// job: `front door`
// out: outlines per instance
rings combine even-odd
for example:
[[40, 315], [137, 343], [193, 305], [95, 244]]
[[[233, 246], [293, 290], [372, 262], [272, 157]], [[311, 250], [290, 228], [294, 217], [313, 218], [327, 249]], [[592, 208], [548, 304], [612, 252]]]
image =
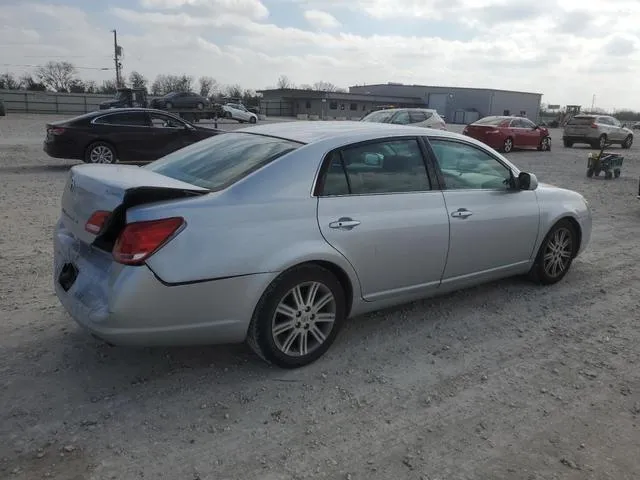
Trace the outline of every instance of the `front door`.
[[188, 129], [185, 123], [171, 116], [160, 113], [150, 112], [149, 114], [154, 134], [152, 144], [148, 146], [155, 160], [174, 151], [193, 143], [191, 130]]
[[321, 232], [325, 239], [351, 263], [357, 273], [361, 285], [363, 298], [372, 301], [399, 296], [421, 294], [438, 287], [445, 266], [449, 239], [449, 222], [442, 192], [431, 188], [421, 148], [416, 137], [363, 143], [333, 151], [326, 160], [329, 164], [325, 176], [321, 180], [322, 190], [319, 195], [317, 216]]
[[511, 121], [510, 128], [514, 135], [514, 146], [520, 148], [529, 148], [535, 146], [537, 146], [539, 138], [538, 130], [533, 129], [534, 124], [526, 119], [516, 118]]
[[487, 150], [468, 143], [454, 140], [430, 138], [429, 140], [445, 182], [444, 196], [451, 224], [449, 254], [443, 278], [443, 283], [485, 280], [492, 277], [498, 277], [505, 273], [519, 271], [526, 267], [532, 257], [539, 230], [539, 208], [535, 191], [508, 190], [510, 171], [505, 164]]

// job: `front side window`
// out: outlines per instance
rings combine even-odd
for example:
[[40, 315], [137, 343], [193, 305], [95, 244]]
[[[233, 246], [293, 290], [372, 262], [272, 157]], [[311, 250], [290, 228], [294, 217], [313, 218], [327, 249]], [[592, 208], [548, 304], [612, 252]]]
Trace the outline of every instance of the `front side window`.
[[256, 170], [276, 159], [300, 147], [300, 143], [272, 137], [242, 133], [224, 133], [198, 142], [169, 154], [161, 159], [142, 167], [163, 175], [214, 191], [223, 189]]
[[488, 153], [475, 146], [454, 141], [437, 139], [429, 139], [437, 163], [443, 175], [446, 188], [454, 190], [461, 189], [497, 189], [502, 190], [507, 188], [511, 181], [511, 173], [508, 168]]
[[350, 194], [355, 195], [365, 195], [429, 191], [431, 188], [422, 153], [417, 140], [413, 139], [403, 139], [401, 140], [391, 140], [348, 147], [330, 154], [327, 160], [329, 164], [324, 179], [321, 195], [325, 196]]
[[150, 113], [150, 117], [151, 121], [153, 127], [160, 128], [185, 128], [185, 124], [182, 122], [170, 116], [157, 113]]
[[533, 122], [526, 118], [521, 119], [521, 120], [523, 128], [527, 128], [532, 129], [536, 126], [535, 125]]

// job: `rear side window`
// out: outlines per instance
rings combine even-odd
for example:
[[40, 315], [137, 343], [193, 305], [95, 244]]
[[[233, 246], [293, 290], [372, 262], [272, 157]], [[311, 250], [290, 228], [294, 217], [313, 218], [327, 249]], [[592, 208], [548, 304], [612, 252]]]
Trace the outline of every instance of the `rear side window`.
[[242, 133], [225, 133], [195, 143], [189, 146], [174, 152], [142, 168], [146, 168], [160, 174], [214, 191], [225, 188], [274, 160], [298, 148], [304, 144], [287, 140], [266, 136]]
[[421, 150], [416, 139], [403, 139], [370, 143], [345, 148], [340, 151], [332, 152], [327, 159], [328, 163], [320, 196], [351, 195], [364, 195], [429, 191], [431, 187]]
[[122, 112], [102, 116], [95, 119], [93, 123], [100, 124], [130, 126], [149, 126], [146, 116], [144, 112]]
[[411, 123], [418, 123], [423, 122], [427, 120], [432, 117], [433, 114], [431, 112], [421, 111], [410, 111], [410, 115]]
[[360, 120], [366, 122], [383, 123], [388, 123], [395, 113], [397, 111], [381, 110], [380, 111], [372, 112]]
[[475, 122], [474, 125], [489, 125], [498, 126], [502, 125], [505, 121], [507, 122], [510, 120], [503, 117], [489, 116], [491, 117], [485, 117]]

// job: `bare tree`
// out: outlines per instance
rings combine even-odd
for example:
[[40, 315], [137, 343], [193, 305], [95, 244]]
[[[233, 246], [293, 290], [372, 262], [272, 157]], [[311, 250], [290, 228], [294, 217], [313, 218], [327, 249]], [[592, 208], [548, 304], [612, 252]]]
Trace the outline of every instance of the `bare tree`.
[[342, 89], [340, 89], [335, 85], [329, 82], [322, 81], [318, 81], [313, 84], [312, 89], [318, 91], [328, 92], [332, 92], [345, 91]]
[[282, 75], [278, 78], [277, 83], [277, 88], [280, 89], [288, 89], [295, 88], [293, 84], [290, 80], [286, 75]]
[[300, 84], [298, 88], [302, 90], [313, 90], [313, 89], [312, 85], [308, 84]]
[[73, 79], [70, 83], [68, 88], [68, 92], [71, 93], [85, 93], [86, 91], [86, 86], [84, 82], [82, 80], [78, 79]]
[[102, 85], [97, 89], [97, 93], [106, 94], [112, 94], [116, 92], [117, 90], [117, 86], [115, 80], [105, 80], [107, 81], [103, 81]]
[[5, 73], [0, 76], [0, 89], [17, 90], [21, 88], [21, 81], [17, 79], [12, 73]]
[[136, 71], [132, 71], [129, 76], [129, 83], [132, 88], [141, 88], [146, 89], [148, 81], [142, 74]]
[[190, 76], [184, 75], [158, 75], [151, 86], [151, 91], [153, 95], [164, 95], [171, 92], [186, 92], [192, 90], [193, 81], [193, 77]]
[[49, 61], [48, 63], [43, 66], [37, 68], [35, 73], [40, 82], [44, 84], [49, 89], [59, 92], [68, 92], [76, 77], [77, 72], [74, 66], [69, 62], [64, 61], [60, 62]]
[[200, 95], [207, 98], [211, 95], [215, 95], [218, 86], [217, 82], [213, 77], [209, 76], [203, 76], [199, 78], [200, 91]]
[[42, 83], [37, 81], [29, 74], [24, 74], [20, 80], [22, 85], [26, 90], [33, 91], [46, 91], [46, 86]]
[[235, 85], [228, 85], [224, 88], [223, 92], [224, 96], [231, 98], [241, 98], [243, 94], [243, 91], [241, 86], [237, 84]]

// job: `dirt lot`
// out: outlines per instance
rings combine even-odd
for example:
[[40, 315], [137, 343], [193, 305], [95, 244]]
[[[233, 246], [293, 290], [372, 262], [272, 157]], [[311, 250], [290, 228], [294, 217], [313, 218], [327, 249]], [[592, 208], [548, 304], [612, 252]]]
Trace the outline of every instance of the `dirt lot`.
[[562, 283], [546, 289], [516, 278], [356, 319], [347, 325], [326, 357], [309, 367], [291, 372], [267, 367], [241, 346], [202, 348], [132, 350], [102, 346], [77, 328], [60, 306], [51, 287], [51, 239], [68, 162], [50, 159], [40, 150], [46, 117], [9, 115], [0, 122], [0, 478], [23, 479], [304, 479], [308, 478], [355, 479], [640, 479], [640, 310], [638, 306], [640, 201], [636, 199], [640, 170], [637, 145], [628, 153], [620, 180], [586, 179], [585, 171], [586, 148], [563, 149], [556, 129], [552, 153], [514, 152], [508, 157], [543, 181], [581, 191], [590, 202], [595, 219], [591, 245]]

